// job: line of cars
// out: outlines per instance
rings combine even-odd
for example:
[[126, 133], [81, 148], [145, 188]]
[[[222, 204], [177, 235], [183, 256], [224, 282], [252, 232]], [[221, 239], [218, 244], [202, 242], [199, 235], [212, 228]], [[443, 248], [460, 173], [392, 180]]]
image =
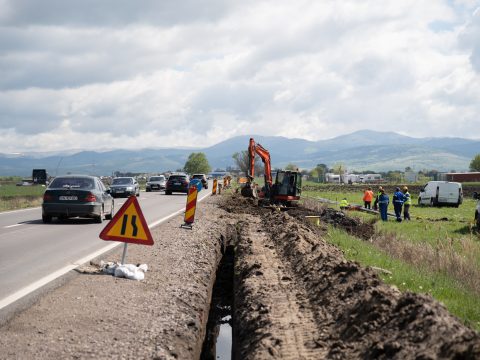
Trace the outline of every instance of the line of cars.
[[[98, 177], [85, 175], [68, 175], [55, 177], [44, 193], [42, 207], [42, 222], [50, 223], [54, 217], [63, 220], [74, 217], [82, 217], [94, 219], [96, 223], [102, 223], [103, 219], [112, 219], [114, 212], [114, 197], [140, 196], [140, 185], [134, 177], [115, 177], [108, 189]], [[146, 191], [165, 190], [165, 195], [170, 195], [174, 192], [188, 193], [190, 178], [187, 174], [181, 173], [171, 174], [167, 181], [164, 175], [149, 177], [146, 186]], [[208, 188], [207, 177], [203, 174], [194, 174], [191, 179], [199, 179], [202, 183], [203, 187]]]

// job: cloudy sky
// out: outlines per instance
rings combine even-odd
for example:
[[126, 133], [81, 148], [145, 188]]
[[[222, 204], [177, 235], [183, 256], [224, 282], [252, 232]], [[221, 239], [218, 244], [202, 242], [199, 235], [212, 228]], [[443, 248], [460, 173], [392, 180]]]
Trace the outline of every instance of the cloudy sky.
[[233, 136], [245, 134], [277, 135], [315, 140], [330, 138], [362, 129], [393, 131], [416, 137], [439, 136], [480, 137], [480, 0], [295, 0], [137, 0], [0, 0], [0, 152], [51, 151], [73, 149], [134, 148], [176, 146], [208, 146]]

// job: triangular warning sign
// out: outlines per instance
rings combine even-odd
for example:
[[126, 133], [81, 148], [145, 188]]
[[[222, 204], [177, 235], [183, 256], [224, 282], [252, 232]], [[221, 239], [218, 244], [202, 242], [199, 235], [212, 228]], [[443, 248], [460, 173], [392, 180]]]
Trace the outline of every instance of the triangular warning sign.
[[113, 218], [100, 233], [99, 237], [104, 240], [118, 241], [128, 243], [132, 243], [146, 245], [153, 245], [154, 243], [149, 229], [139, 205], [137, 198], [131, 195], [118, 211]]

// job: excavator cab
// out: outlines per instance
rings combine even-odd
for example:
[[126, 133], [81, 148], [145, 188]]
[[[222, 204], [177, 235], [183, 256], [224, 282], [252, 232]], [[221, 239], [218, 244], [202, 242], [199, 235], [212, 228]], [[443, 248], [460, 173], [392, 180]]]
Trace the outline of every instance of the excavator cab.
[[296, 171], [280, 170], [276, 174], [275, 182], [273, 187], [271, 197], [274, 202], [279, 202], [284, 203], [294, 201], [298, 201], [300, 198], [302, 182], [302, 174]]

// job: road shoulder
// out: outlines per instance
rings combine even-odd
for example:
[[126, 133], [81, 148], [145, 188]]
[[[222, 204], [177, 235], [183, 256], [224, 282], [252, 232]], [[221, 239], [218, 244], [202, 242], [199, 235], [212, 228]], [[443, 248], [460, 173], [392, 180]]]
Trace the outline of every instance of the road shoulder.
[[[182, 217], [178, 216], [152, 230], [155, 243], [153, 247], [129, 245], [127, 263], [146, 263], [149, 267], [145, 280], [141, 282], [116, 278], [98, 273], [95, 267], [85, 266], [79, 269], [80, 273], [65, 285], [40, 298], [37, 303], [14, 318], [0, 329], [0, 347], [5, 350], [0, 354], [0, 358], [111, 358], [196, 358], [200, 352], [203, 340], [216, 268], [221, 257], [222, 235], [225, 230], [225, 223], [218, 223], [214, 220], [224, 212], [215, 205], [215, 199], [209, 199], [198, 205], [196, 219], [192, 230], [181, 229]], [[121, 256], [121, 247], [102, 257], [106, 261], [118, 261]]]

